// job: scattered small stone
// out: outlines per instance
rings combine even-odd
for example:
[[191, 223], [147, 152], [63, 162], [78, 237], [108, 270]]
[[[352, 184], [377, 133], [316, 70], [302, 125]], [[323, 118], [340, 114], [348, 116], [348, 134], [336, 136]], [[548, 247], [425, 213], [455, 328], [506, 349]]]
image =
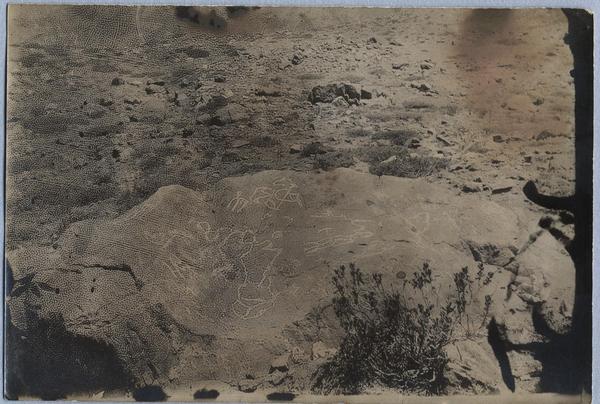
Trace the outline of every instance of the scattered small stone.
[[392, 65], [392, 69], [397, 70], [405, 70], [403, 69], [409, 66], [409, 64], [407, 63], [393, 63]]
[[462, 192], [467, 193], [472, 193], [481, 192], [481, 188], [476, 184], [466, 184], [461, 188]]
[[398, 159], [397, 155], [394, 155], [382, 161], [380, 164], [384, 165], [389, 164], [397, 160]]
[[492, 188], [492, 194], [499, 194], [506, 193], [511, 191], [513, 187], [511, 186], [502, 186], [500, 187]]
[[340, 96], [339, 96], [332, 101], [331, 104], [337, 107], [345, 107], [345, 108], [349, 107], [349, 103], [346, 101], [344, 97]]
[[312, 344], [312, 360], [321, 359], [328, 359], [334, 356], [338, 349], [327, 347], [323, 342], [319, 341]]
[[368, 91], [364, 89], [361, 89], [360, 96], [361, 99], [368, 99], [366, 100], [372, 99], [372, 92]]
[[416, 138], [414, 138], [410, 140], [407, 147], [413, 149], [415, 149], [421, 147], [420, 140]]
[[238, 389], [243, 392], [248, 393], [250, 393], [256, 391], [256, 390], [260, 384], [260, 382], [254, 379], [250, 379], [246, 378], [247, 379], [243, 379], [238, 382]]
[[431, 85], [427, 83], [413, 83], [409, 86], [416, 89], [422, 92], [434, 92]]
[[540, 98], [537, 98], [537, 99], [533, 101], [533, 104], [537, 106], [539, 106], [543, 104], [544, 102], [544, 100]]
[[157, 92], [154, 88], [150, 87], [146, 87], [145, 90], [145, 91], [148, 95], [155, 94]]
[[439, 135], [437, 135], [436, 138], [436, 140], [440, 141], [444, 146], [451, 146], [451, 144], [448, 140], [443, 137]]
[[262, 89], [258, 89], [255, 91], [255, 95], [259, 96], [272, 97], [279, 97], [282, 95], [280, 91], [278, 89], [274, 88], [260, 88]]
[[433, 68], [433, 65], [431, 63], [423, 62], [425, 63], [421, 63], [420, 66], [421, 70], [429, 70]]
[[107, 111], [103, 108], [99, 106], [90, 106], [89, 110], [85, 113], [91, 118], [96, 119], [101, 117], [105, 115]]
[[303, 146], [299, 144], [295, 144], [291, 146], [290, 147], [289, 153], [292, 154], [297, 154], [302, 152], [303, 148]]
[[493, 141], [497, 143], [502, 143], [504, 141], [501, 135], [494, 135], [493, 137]]
[[278, 386], [283, 383], [287, 376], [287, 373], [277, 370], [275, 370], [268, 375], [265, 380], [274, 386]]
[[135, 98], [124, 97], [124, 103], [126, 104], [133, 105], [137, 105], [141, 104], [141, 101], [139, 99]]
[[300, 65], [298, 64], [302, 63], [303, 59], [300, 55], [296, 54], [294, 54], [291, 59], [290, 62], [291, 60], [292, 65]]
[[113, 101], [109, 99], [101, 98], [98, 100], [98, 104], [104, 107], [107, 107], [112, 105], [113, 103]]
[[207, 114], [202, 114], [196, 117], [196, 123], [199, 124], [209, 124], [212, 118], [211, 115]]
[[544, 130], [541, 132], [536, 136], [535, 135], [535, 140], [544, 140], [550, 138], [558, 137], [559, 135], [553, 133], [547, 130]]
[[376, 38], [375, 37], [371, 37], [367, 40], [367, 44], [373, 44], [378, 42]]
[[238, 140], [234, 140], [231, 145], [232, 148], [238, 148], [246, 146], [250, 144], [250, 142], [242, 139], [236, 139]]
[[277, 357], [271, 362], [271, 366], [269, 372], [271, 373], [277, 370], [282, 372], [286, 372], [289, 370], [288, 363], [289, 365], [290, 355], [287, 353], [281, 355]]

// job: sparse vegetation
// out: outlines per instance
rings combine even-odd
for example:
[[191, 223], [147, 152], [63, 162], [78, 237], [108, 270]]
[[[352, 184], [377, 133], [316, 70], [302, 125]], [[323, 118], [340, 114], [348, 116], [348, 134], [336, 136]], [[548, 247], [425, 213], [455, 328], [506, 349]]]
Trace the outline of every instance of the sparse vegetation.
[[416, 138], [418, 134], [414, 131], [406, 129], [401, 129], [399, 130], [395, 130], [383, 132], [376, 133], [372, 135], [372, 140], [385, 139], [389, 140], [394, 145], [405, 146], [411, 139]]
[[329, 152], [321, 155], [317, 155], [314, 164], [315, 168], [318, 168], [324, 170], [328, 170], [340, 167], [350, 167], [354, 162], [351, 151], [337, 151], [335, 152]]
[[[457, 339], [475, 338], [485, 329], [492, 300], [489, 294], [485, 296], [482, 307], [473, 311], [472, 306], [480, 303], [477, 298], [481, 287], [490, 283], [493, 273], [486, 272], [482, 265], [473, 279], [467, 267], [454, 274], [454, 290], [442, 302], [438, 287], [433, 282], [431, 267], [426, 264], [410, 278], [404, 279], [400, 290], [393, 286], [384, 287], [383, 276], [377, 273], [367, 274], [353, 264], [336, 269], [333, 278], [335, 293], [333, 300], [334, 310], [345, 335], [337, 352], [331, 360], [323, 364], [314, 375], [313, 390], [323, 393], [336, 393], [357, 394], [369, 387], [378, 386], [393, 388], [412, 393], [429, 394], [443, 394], [447, 384], [444, 373], [448, 360], [445, 347]], [[471, 313], [480, 311], [476, 317]]]
[[448, 160], [434, 157], [418, 155], [414, 153], [410, 153], [406, 148], [395, 145], [390, 146], [385, 146], [371, 147], [363, 149], [361, 155], [370, 165], [369, 169], [371, 173], [379, 176], [388, 175], [411, 178], [415, 178], [428, 176], [446, 168], [448, 164]]

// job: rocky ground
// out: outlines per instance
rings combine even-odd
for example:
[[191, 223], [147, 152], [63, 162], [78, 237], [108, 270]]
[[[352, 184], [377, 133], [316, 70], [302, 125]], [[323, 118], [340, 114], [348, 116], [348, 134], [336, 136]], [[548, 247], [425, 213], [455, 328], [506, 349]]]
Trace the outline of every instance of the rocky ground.
[[398, 281], [428, 261], [441, 284], [451, 284], [451, 272], [481, 264], [495, 276], [486, 293], [495, 296], [492, 314], [507, 352], [514, 386], [508, 385], [496, 352], [485, 333], [449, 348], [451, 392], [480, 393], [515, 391], [536, 392], [559, 378], [534, 319], [539, 318], [556, 334], [568, 331], [573, 291], [573, 265], [561, 242], [538, 223], [572, 237], [571, 219], [531, 204], [520, 190], [527, 180], [535, 180], [543, 192], [566, 196], [574, 191], [572, 59], [563, 39], [567, 27], [563, 14], [554, 10], [519, 11], [314, 9], [188, 10], [165, 8], [48, 7], [14, 6], [9, 13], [7, 160], [7, 254], [15, 284], [9, 302], [11, 321], [24, 336], [58, 321], [61, 336], [107, 345], [123, 373], [138, 385], [160, 385], [173, 392], [217, 385], [219, 390], [309, 392], [311, 374], [336, 351], [341, 335], [330, 306], [332, 269], [349, 261]]

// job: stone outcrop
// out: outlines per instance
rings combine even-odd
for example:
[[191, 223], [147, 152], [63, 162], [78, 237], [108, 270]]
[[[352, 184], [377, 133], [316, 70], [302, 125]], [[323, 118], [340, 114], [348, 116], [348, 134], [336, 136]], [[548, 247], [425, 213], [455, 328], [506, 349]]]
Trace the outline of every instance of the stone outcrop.
[[[34, 326], [28, 314], [35, 307], [40, 321], [59, 318], [70, 335], [94, 340], [111, 347], [121, 365], [137, 385], [181, 385], [192, 380], [220, 380], [250, 391], [255, 388], [254, 381], [274, 370], [283, 374], [272, 383], [282, 383], [285, 372], [317, 357], [321, 359], [335, 351], [331, 343], [300, 332], [283, 332], [295, 323], [301, 323], [315, 307], [328, 303], [333, 295], [330, 280], [333, 268], [352, 261], [367, 271], [378, 271], [391, 281], [429, 262], [440, 284], [451, 284], [451, 275], [465, 265], [475, 270], [480, 261], [496, 272], [490, 287], [494, 298], [492, 311], [505, 330], [505, 338], [517, 344], [540, 338], [530, 323], [534, 306], [557, 332], [568, 328], [573, 289], [572, 264], [558, 243], [545, 233], [531, 244], [530, 233], [536, 230], [538, 217], [523, 204], [507, 209], [478, 194], [458, 195], [449, 188], [419, 180], [363, 174], [349, 169], [338, 169], [322, 174], [306, 174], [289, 171], [266, 171], [253, 175], [222, 180], [215, 188], [201, 192], [178, 186], [163, 187], [144, 202], [115, 219], [77, 222], [67, 230], [54, 248], [18, 249], [7, 254], [16, 279], [8, 303], [12, 324], [22, 332]], [[467, 356], [453, 355], [454, 376], [481, 390], [494, 391], [493, 352], [467, 345]], [[509, 261], [518, 263], [518, 275], [504, 267]], [[289, 356], [293, 348], [308, 354]], [[486, 371], [481, 374], [477, 363], [486, 363]], [[512, 335], [512, 319], [517, 319], [518, 327]], [[507, 301], [507, 287], [513, 293]], [[481, 362], [472, 358], [485, 355]]]

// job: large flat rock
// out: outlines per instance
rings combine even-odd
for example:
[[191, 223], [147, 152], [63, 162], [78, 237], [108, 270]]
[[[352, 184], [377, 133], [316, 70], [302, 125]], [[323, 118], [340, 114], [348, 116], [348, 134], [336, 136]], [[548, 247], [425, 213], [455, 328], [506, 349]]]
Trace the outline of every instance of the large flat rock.
[[[430, 262], [437, 283], [451, 285], [451, 274], [466, 266], [477, 269], [472, 245], [489, 245], [516, 250], [528, 242], [530, 233], [535, 230], [540, 216], [530, 211], [523, 201], [509, 210], [480, 195], [457, 195], [455, 190], [421, 180], [374, 176], [347, 169], [339, 169], [319, 175], [285, 171], [266, 171], [249, 176], [223, 179], [217, 187], [201, 192], [178, 186], [163, 187], [139, 206], [112, 220], [77, 222], [67, 230], [56, 249], [14, 251], [9, 256], [17, 280], [32, 274], [29, 285], [39, 285], [9, 298], [12, 321], [19, 328], [28, 328], [27, 307], [37, 306], [42, 318], [59, 312], [69, 332], [108, 342], [139, 382], [181, 383], [196, 379], [235, 380], [245, 373], [267, 371], [273, 358], [290, 347], [282, 331], [293, 322], [302, 320], [313, 308], [331, 301], [331, 277], [334, 267], [353, 261], [365, 270], [382, 272], [390, 281], [419, 269], [424, 262]], [[546, 237], [521, 260], [532, 279], [546, 279], [545, 288], [570, 260], [543, 260], [544, 267], [536, 269], [534, 256], [557, 247]], [[513, 273], [492, 265], [497, 272], [492, 285], [495, 301], [502, 301]], [[560, 294], [569, 293], [569, 284], [560, 284]], [[535, 272], [546, 271], [551, 275], [534, 277]], [[545, 292], [541, 295], [555, 297], [556, 293]], [[504, 310], [506, 304], [499, 304], [497, 310]]]

